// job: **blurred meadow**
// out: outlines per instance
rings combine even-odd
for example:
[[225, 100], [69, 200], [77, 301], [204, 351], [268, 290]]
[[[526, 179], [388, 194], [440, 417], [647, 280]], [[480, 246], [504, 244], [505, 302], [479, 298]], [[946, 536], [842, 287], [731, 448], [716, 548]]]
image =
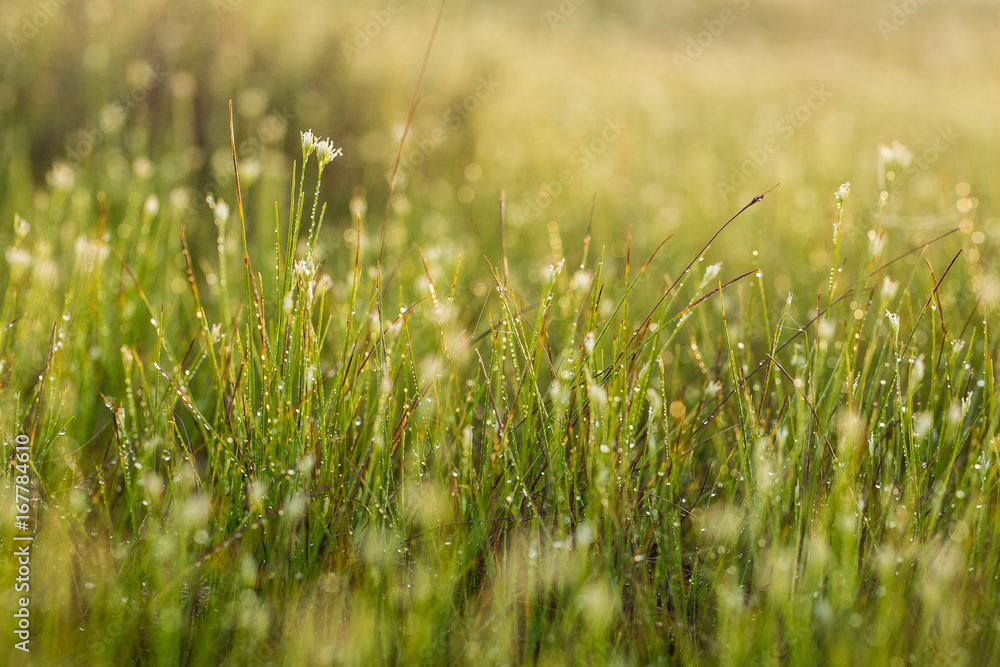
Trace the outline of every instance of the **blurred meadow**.
[[[15, 479], [31, 480], [30, 653], [5, 629], [0, 662], [13, 665], [670, 664], [996, 664], [1000, 659], [1000, 504], [995, 387], [1000, 177], [1000, 5], [984, 0], [868, 2], [524, 0], [446, 3], [421, 79], [440, 4], [412, 0], [266, 3], [255, 0], [5, 0], [0, 7], [0, 419], [7, 467], [0, 517], [0, 627], [18, 628]], [[238, 204], [228, 112], [231, 102], [242, 206]], [[18, 433], [31, 440], [30, 463], [17, 458]], [[768, 190], [709, 244], [724, 223]]]

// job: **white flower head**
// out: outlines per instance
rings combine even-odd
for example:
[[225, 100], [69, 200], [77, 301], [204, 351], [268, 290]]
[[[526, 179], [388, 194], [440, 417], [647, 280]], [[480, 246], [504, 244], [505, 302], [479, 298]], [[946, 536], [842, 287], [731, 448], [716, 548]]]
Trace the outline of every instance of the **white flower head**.
[[911, 383], [918, 383], [923, 379], [925, 372], [925, 367], [924, 356], [922, 354], [912, 361], [912, 368], [910, 378]]
[[14, 228], [15, 242], [19, 243], [26, 237], [30, 230], [30, 224], [19, 215], [15, 214], [14, 221]]
[[571, 281], [570, 288], [583, 288], [589, 286], [593, 275], [591, 272], [581, 269], [575, 272]]
[[838, 207], [842, 207], [846, 199], [849, 194], [850, 188], [850, 183], [849, 182], [842, 184], [838, 190], [835, 194], [836, 202], [837, 200]]
[[145, 201], [143, 209], [144, 213], [147, 217], [155, 217], [159, 211], [160, 205], [158, 198], [154, 195], [149, 195]]
[[891, 171], [896, 171], [908, 167], [912, 161], [913, 157], [912, 151], [898, 141], [893, 141], [891, 146], [879, 145], [879, 157], [884, 169]]
[[304, 259], [295, 262], [293, 270], [296, 277], [307, 281], [313, 279], [315, 272], [315, 265], [310, 259]]
[[888, 317], [894, 338], [898, 337], [899, 327], [899, 315], [886, 310], [886, 316]]
[[606, 390], [598, 383], [594, 382], [589, 384], [588, 388], [588, 392], [590, 400], [599, 407], [606, 407], [608, 400], [608, 395]]
[[319, 170], [322, 171], [334, 159], [342, 154], [341, 148], [335, 148], [331, 140], [324, 140], [317, 143], [316, 147], [317, 157], [319, 164]]
[[11, 278], [16, 281], [19, 280], [29, 272], [32, 266], [32, 258], [30, 253], [23, 249], [16, 247], [8, 247], [5, 252], [5, 257], [7, 261], [11, 266]]
[[216, 223], [221, 225], [226, 223], [230, 215], [230, 209], [224, 200], [220, 199], [213, 204], [214, 216]]
[[69, 192], [73, 187], [75, 183], [75, 173], [72, 167], [65, 162], [59, 161], [54, 163], [52, 168], [46, 175], [46, 182], [55, 190], [61, 192]]
[[827, 318], [821, 318], [818, 324], [818, 334], [821, 340], [828, 341], [832, 339], [836, 333], [837, 329], [836, 322]]
[[707, 266], [700, 284], [700, 288], [703, 288], [710, 283], [713, 279], [717, 277], [721, 271], [722, 263], [716, 263]]
[[316, 148], [316, 138], [311, 130], [306, 131], [301, 133], [301, 138], [303, 158], [303, 164]]
[[899, 282], [893, 281], [888, 277], [884, 277], [883, 285], [881, 291], [882, 298], [888, 300], [892, 300], [898, 292]]

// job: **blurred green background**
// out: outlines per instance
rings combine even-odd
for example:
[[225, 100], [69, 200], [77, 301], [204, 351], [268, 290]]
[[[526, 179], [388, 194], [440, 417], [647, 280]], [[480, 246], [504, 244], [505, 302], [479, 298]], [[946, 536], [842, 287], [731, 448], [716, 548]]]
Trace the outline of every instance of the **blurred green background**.
[[[433, 268], [451, 275], [459, 252], [463, 253], [462, 294], [490, 276], [482, 258], [499, 258], [499, 195], [506, 187], [509, 255], [516, 280], [533, 281], [552, 260], [578, 261], [591, 203], [595, 195], [594, 244], [612, 259], [624, 258], [628, 228], [640, 262], [664, 237], [675, 234], [655, 268], [665, 273], [679, 270], [711, 232], [756, 194], [782, 182], [770, 199], [724, 236], [709, 255], [733, 271], [759, 262], [774, 293], [813, 292], [832, 259], [833, 192], [847, 180], [853, 187], [847, 211], [847, 243], [865, 243], [883, 189], [889, 194], [880, 224], [901, 251], [961, 224], [964, 232], [946, 243], [970, 246], [969, 266], [991, 262], [1000, 228], [995, 209], [1000, 93], [1000, 9], [995, 2], [671, 2], [448, 2], [421, 89], [389, 218], [386, 257], [407, 278], [423, 274], [414, 246], [426, 249]], [[139, 204], [152, 194], [170, 213], [162, 239], [179, 253], [179, 227], [184, 224], [194, 245], [215, 243], [206, 194], [234, 201], [227, 105], [232, 98], [254, 252], [271, 252], [276, 200], [285, 218], [292, 162], [299, 157], [299, 131], [310, 128], [345, 149], [326, 176], [323, 196], [330, 206], [322, 244], [331, 255], [353, 241], [352, 210], [363, 213], [365, 244], [377, 246], [391, 171], [439, 4], [414, 1], [346, 2], [7, 0], [0, 7], [3, 40], [0, 91], [0, 217], [9, 222], [16, 212], [36, 226], [58, 219], [52, 243], [69, 243], [96, 230], [65, 230], [75, 220], [93, 219], [103, 200], [108, 207], [107, 234], [126, 245], [137, 224]], [[913, 163], [887, 183], [877, 147], [898, 140], [913, 152]], [[996, 297], [994, 279], [973, 267], [977, 287]], [[65, 189], [67, 218], [50, 214], [60, 186]], [[332, 261], [326, 272], [347, 271]]]

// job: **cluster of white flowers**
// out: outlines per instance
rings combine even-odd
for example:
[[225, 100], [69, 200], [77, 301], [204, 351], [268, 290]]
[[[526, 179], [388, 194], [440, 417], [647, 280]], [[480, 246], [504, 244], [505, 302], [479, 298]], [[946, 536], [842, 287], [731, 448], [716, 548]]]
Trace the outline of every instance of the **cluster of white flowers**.
[[889, 320], [894, 340], [898, 337], [899, 328], [899, 324], [900, 320], [899, 315], [886, 310], [886, 316]]
[[881, 291], [882, 298], [886, 300], [891, 300], [896, 296], [900, 282], [893, 281], [888, 277], [884, 277], [883, 284]]
[[108, 245], [98, 240], [92, 241], [81, 235], [76, 241], [75, 248], [76, 256], [79, 267], [85, 272], [89, 272], [103, 264], [110, 252]]
[[313, 152], [316, 152], [320, 172], [334, 159], [342, 154], [342, 149], [334, 147], [332, 140], [326, 139], [321, 139], [315, 136], [310, 129], [301, 133], [301, 137], [303, 158], [303, 164]]
[[898, 171], [909, 166], [913, 159], [913, 155], [912, 151], [898, 141], [893, 141], [891, 146], [879, 145], [879, 158], [884, 168], [889, 171]]
[[304, 259], [295, 262], [293, 270], [296, 277], [307, 281], [311, 281], [315, 274], [315, 265], [310, 259]]
[[32, 265], [32, 255], [27, 251], [18, 247], [8, 247], [5, 252], [5, 257], [11, 268], [11, 277], [14, 282], [21, 280], [30, 270]]
[[[293, 275], [303, 291], [306, 308], [311, 308], [312, 306], [316, 284], [316, 266], [310, 258], [295, 261], [293, 268]], [[285, 310], [290, 312], [291, 304], [290, 298], [292, 293], [286, 294]]]
[[60, 161], [53, 164], [52, 168], [46, 175], [46, 181], [51, 187], [57, 191], [67, 193], [74, 187], [75, 181], [75, 173], [72, 167], [64, 162]]
[[838, 190], [835, 194], [836, 202], [837, 200], [838, 207], [842, 207], [844, 202], [849, 194], [850, 188], [850, 183], [849, 182], [842, 184]]

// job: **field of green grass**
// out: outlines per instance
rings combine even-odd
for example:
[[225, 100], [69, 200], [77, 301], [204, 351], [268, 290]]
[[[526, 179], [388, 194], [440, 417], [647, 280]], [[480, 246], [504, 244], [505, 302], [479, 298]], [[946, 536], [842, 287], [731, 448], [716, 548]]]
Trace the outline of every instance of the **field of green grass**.
[[266, 3], [259, 0], [7, 0], [0, 7], [0, 421], [4, 461], [0, 513], [0, 665], [193, 665], [1000, 665], [1000, 349], [997, 345], [1000, 230], [1000, 8], [985, 0], [866, 2], [570, 0], [430, 3], [407, 0]]

